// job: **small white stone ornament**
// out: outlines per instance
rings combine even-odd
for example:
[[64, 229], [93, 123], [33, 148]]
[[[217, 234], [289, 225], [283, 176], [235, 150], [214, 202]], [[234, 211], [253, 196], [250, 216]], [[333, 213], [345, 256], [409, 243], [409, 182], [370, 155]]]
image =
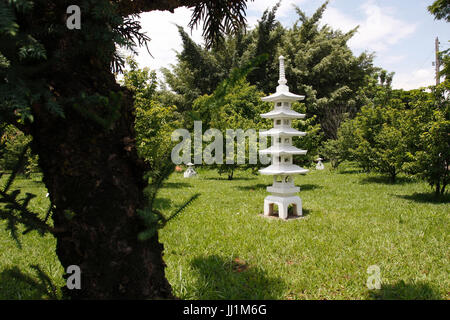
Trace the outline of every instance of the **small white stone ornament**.
[[322, 162], [323, 159], [322, 158], [318, 158], [316, 160], [317, 162], [316, 166], [316, 170], [324, 170], [324, 166]]
[[193, 176], [197, 175], [197, 173], [194, 169], [193, 166], [195, 166], [191, 163], [188, 163], [187, 165], [188, 167], [186, 171], [184, 173], [184, 178], [189, 178]]
[[305, 155], [308, 151], [299, 149], [292, 145], [292, 139], [296, 136], [305, 136], [306, 132], [301, 132], [291, 127], [293, 119], [303, 118], [306, 116], [291, 109], [292, 102], [302, 100], [306, 97], [289, 92], [285, 76], [284, 57], [280, 55], [280, 76], [275, 94], [262, 98], [263, 101], [274, 102], [275, 108], [268, 113], [260, 115], [261, 117], [274, 120], [274, 128], [259, 134], [262, 136], [270, 136], [273, 144], [270, 148], [260, 151], [261, 154], [268, 154], [272, 156], [272, 163], [269, 167], [259, 170], [262, 175], [273, 175], [273, 185], [266, 189], [272, 194], [266, 197], [264, 203], [264, 216], [272, 216], [274, 212], [273, 208], [275, 204], [278, 206], [278, 217], [286, 220], [288, 217], [288, 207], [292, 204], [294, 216], [302, 216], [302, 201], [300, 197], [296, 195], [301, 189], [295, 186], [293, 176], [299, 174], [306, 174], [309, 170], [305, 169], [293, 164], [293, 155]]

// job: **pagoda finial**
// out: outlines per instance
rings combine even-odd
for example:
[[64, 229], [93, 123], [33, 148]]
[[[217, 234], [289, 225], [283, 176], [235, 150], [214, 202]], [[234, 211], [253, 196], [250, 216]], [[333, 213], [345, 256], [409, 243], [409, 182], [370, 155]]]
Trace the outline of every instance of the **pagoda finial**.
[[280, 54], [279, 61], [280, 61], [279, 66], [279, 79], [278, 83], [281, 85], [286, 85], [287, 83], [287, 81], [285, 75], [285, 67], [284, 62], [285, 58], [281, 55]]

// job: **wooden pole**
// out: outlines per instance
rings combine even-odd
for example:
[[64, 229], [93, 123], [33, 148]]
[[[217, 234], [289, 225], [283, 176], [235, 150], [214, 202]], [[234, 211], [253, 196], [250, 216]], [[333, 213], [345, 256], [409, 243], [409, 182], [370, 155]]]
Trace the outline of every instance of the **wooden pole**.
[[436, 63], [435, 61], [436, 73], [436, 85], [437, 87], [440, 83], [440, 74], [439, 76], [440, 70], [440, 65], [439, 48], [439, 41], [438, 37], [436, 37], [435, 44], [435, 55]]

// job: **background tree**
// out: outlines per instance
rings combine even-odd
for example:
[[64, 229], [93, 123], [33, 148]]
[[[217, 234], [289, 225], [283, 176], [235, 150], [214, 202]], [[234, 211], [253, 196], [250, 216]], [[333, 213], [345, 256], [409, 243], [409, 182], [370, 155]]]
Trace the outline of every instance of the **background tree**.
[[[264, 61], [267, 61], [267, 56], [263, 55], [253, 59], [249, 64], [242, 68], [236, 68], [232, 70], [229, 77], [220, 83], [212, 95], [205, 95], [195, 100], [193, 110], [197, 116], [202, 119], [205, 128], [212, 128], [220, 130], [225, 140], [227, 138], [227, 129], [236, 130], [255, 130], [256, 140], [258, 139], [258, 130], [267, 126], [267, 122], [261, 119], [260, 114], [267, 112], [271, 109], [271, 105], [260, 100], [265, 95], [257, 90], [256, 86], [251, 86], [246, 80], [247, 75]], [[236, 169], [247, 169], [250, 167], [255, 170], [259, 166], [250, 165], [249, 160], [250, 144], [244, 141], [240, 141], [236, 139], [236, 146], [233, 158], [226, 153], [226, 144], [224, 144], [224, 153], [223, 164], [218, 164], [217, 166], [219, 173], [226, 173], [229, 180], [232, 180]], [[246, 161], [243, 165], [238, 163], [238, 157]], [[234, 164], [227, 164], [226, 160], [233, 160]], [[241, 154], [243, 149], [246, 154]]]
[[383, 173], [388, 174], [392, 182], [396, 182], [396, 177], [402, 170], [404, 164], [407, 160], [406, 154], [407, 150], [407, 132], [404, 131], [405, 111], [397, 106], [388, 106], [364, 107], [354, 120], [356, 129], [355, 134], [356, 147], [354, 151], [354, 155], [355, 159], [365, 171], [374, 170]]
[[[435, 19], [440, 20], [445, 20], [450, 23], [450, 2], [447, 0], [436, 0], [432, 5], [428, 6], [428, 11], [435, 16]], [[440, 53], [440, 58], [442, 62], [443, 68], [440, 75], [446, 77], [446, 79], [450, 79], [450, 48]]]
[[263, 61], [260, 65], [255, 67], [255, 69], [251, 71], [248, 77], [248, 81], [257, 87], [262, 92], [267, 94], [273, 91], [278, 84], [278, 74], [279, 62], [277, 53], [282, 42], [285, 30], [279, 21], [276, 20], [276, 14], [281, 2], [278, 2], [273, 8], [265, 10], [255, 29], [253, 29], [249, 36], [251, 42], [245, 51], [242, 52], [242, 63], [248, 62], [251, 58], [265, 54], [267, 55], [267, 60]]
[[[392, 90], [391, 86], [392, 82], [393, 74], [381, 69], [379, 69], [371, 75], [367, 77], [367, 83], [365, 87], [360, 89], [360, 94], [366, 97], [367, 107], [365, 111], [360, 110], [355, 119], [347, 118], [340, 126], [337, 133], [337, 139], [330, 139], [324, 142], [320, 150], [325, 159], [330, 160], [333, 168], [337, 168], [343, 161], [358, 161], [359, 165], [366, 171], [370, 171], [376, 167], [376, 157], [371, 149], [375, 144], [374, 135], [378, 134], [370, 128], [371, 125], [384, 123], [382, 118], [377, 120], [376, 117], [371, 117], [370, 112], [382, 111], [385, 107], [387, 112], [392, 112], [389, 106], [393, 105], [400, 106], [401, 109], [407, 109], [409, 101], [408, 96], [403, 90]], [[387, 144], [387, 140], [379, 136], [378, 139], [381, 144]], [[385, 129], [385, 135], [389, 132], [388, 125]]]
[[[149, 184], [145, 191], [148, 201], [148, 206], [145, 211], [148, 220], [151, 216], [152, 221], [164, 220], [163, 215], [154, 208], [154, 203], [157, 193], [163, 182], [173, 171], [175, 166], [170, 157], [172, 148], [176, 145], [171, 140], [171, 135], [174, 130], [183, 127], [181, 114], [177, 111], [177, 107], [173, 105], [164, 105], [159, 99], [160, 96], [157, 91], [158, 83], [155, 71], [152, 71], [148, 68], [139, 69], [138, 64], [132, 57], [126, 58], [130, 69], [124, 72], [123, 84], [128, 88], [134, 92], [134, 98], [136, 121], [135, 119], [136, 141], [138, 155], [145, 160], [148, 165], [148, 170], [145, 175], [146, 180], [148, 180]], [[149, 232], [144, 232], [140, 233], [141, 240], [144, 236], [152, 235], [157, 229], [151, 227]]]
[[183, 49], [177, 56], [178, 63], [170, 69], [162, 68], [165, 79], [169, 87], [185, 99], [183, 110], [190, 110], [193, 101], [198, 97], [205, 94], [212, 94], [221, 81], [227, 80], [234, 68], [243, 68], [250, 63], [256, 57], [267, 54], [267, 59], [263, 61], [250, 72], [247, 78], [251, 85], [255, 85], [259, 91], [267, 93], [278, 85], [278, 49], [285, 31], [281, 24], [275, 18], [279, 3], [272, 8], [265, 10], [261, 18], [254, 29], [248, 31], [243, 28], [234, 35], [228, 35], [220, 42], [210, 48], [195, 43], [180, 26], [179, 31], [183, 44]]
[[187, 111], [192, 110], [193, 101], [200, 96], [204, 94], [212, 94], [217, 86], [229, 73], [221, 71], [222, 67], [218, 63], [216, 58], [210, 51], [195, 43], [183, 29], [180, 25], [178, 29], [183, 42], [183, 50], [176, 55], [179, 62], [174, 68], [173, 72], [165, 68], [162, 69], [166, 81], [174, 91], [182, 97], [181, 111]]
[[430, 93], [423, 90], [415, 92], [415, 106], [411, 113], [408, 123], [408, 130], [410, 141], [408, 153], [410, 161], [407, 165], [407, 170], [426, 180], [435, 190], [435, 196], [443, 195], [449, 182], [450, 178], [449, 172], [450, 168], [450, 103], [448, 95], [450, 88], [450, 82], [447, 80], [438, 87], [432, 87], [433, 91]]
[[354, 56], [347, 43], [356, 32], [357, 28], [347, 33], [332, 30], [329, 26], [318, 27], [328, 2], [325, 2], [310, 18], [300, 9], [296, 8], [299, 18], [292, 28], [286, 32], [280, 51], [287, 59], [287, 67], [286, 72], [289, 76], [288, 80], [291, 91], [306, 94], [306, 113], [316, 115], [326, 138], [336, 138], [340, 123], [347, 117], [353, 117], [367, 101], [366, 97], [361, 93], [361, 89], [367, 84], [367, 78], [374, 70], [372, 63], [372, 56], [364, 53], [357, 57]]
[[437, 20], [445, 19], [448, 22], [450, 22], [450, 4], [448, 0], [436, 0], [432, 5], [428, 6], [428, 11], [434, 15]]
[[306, 117], [303, 119], [294, 119], [292, 122], [292, 127], [302, 132], [306, 132], [306, 136], [302, 137], [298, 137], [293, 139], [293, 143], [296, 147], [300, 149], [307, 150], [307, 154], [302, 156], [294, 157], [294, 163], [303, 166], [310, 166], [314, 164], [314, 160], [318, 157], [320, 145], [322, 144], [324, 135], [320, 123], [318, 123], [316, 115], [307, 114], [306, 109], [305, 103], [296, 102], [292, 104], [292, 109], [302, 114], [306, 114]]
[[[31, 136], [25, 134], [13, 126], [11, 125], [6, 125], [2, 135], [0, 132], [0, 171], [13, 171], [19, 160], [21, 154], [24, 149], [32, 140]], [[28, 175], [34, 172], [38, 171], [38, 161], [37, 156], [32, 154], [28, 148], [25, 158], [20, 167], [17, 168], [17, 172]]]
[[349, 119], [342, 123], [338, 130], [337, 139], [330, 139], [324, 142], [320, 148], [320, 153], [325, 159], [330, 161], [333, 169], [337, 169], [342, 162], [347, 161], [355, 161], [354, 153], [357, 146], [355, 134], [356, 127], [355, 126], [355, 120]]
[[[1, 0], [0, 6], [0, 121], [12, 124], [33, 137], [31, 147], [34, 153], [39, 155], [39, 163], [53, 208], [52, 212], [53, 228], [33, 218], [38, 226], [54, 235], [57, 241], [56, 252], [64, 268], [74, 264], [80, 266], [83, 276], [82, 290], [66, 291], [72, 298], [171, 298], [171, 288], [164, 275], [163, 248], [156, 233], [146, 242], [138, 241], [137, 235], [148, 228], [145, 221], [136, 213], [147, 205], [143, 190], [148, 183], [142, 178], [148, 167], [137, 153], [133, 93], [116, 83], [114, 72], [122, 69], [125, 60], [118, 54], [117, 47], [134, 50], [136, 44], [144, 45], [150, 39], [141, 32], [139, 23], [134, 19], [138, 13], [155, 10], [173, 10], [181, 5], [193, 8], [192, 26], [205, 18], [204, 35], [211, 46], [226, 31], [238, 30], [245, 22], [245, 1], [237, 0], [204, 1], [193, 0], [157, 1], [57, 0], [11, 1]], [[13, 216], [17, 210], [30, 219], [21, 222], [31, 221], [31, 216], [24, 209], [30, 198], [25, 198], [21, 207], [17, 203], [17, 193], [13, 199], [4, 187], [1, 194], [15, 209], [4, 211], [2, 217], [14, 221]], [[82, 13], [82, 30], [69, 30], [66, 26], [68, 5], [79, 5]]]

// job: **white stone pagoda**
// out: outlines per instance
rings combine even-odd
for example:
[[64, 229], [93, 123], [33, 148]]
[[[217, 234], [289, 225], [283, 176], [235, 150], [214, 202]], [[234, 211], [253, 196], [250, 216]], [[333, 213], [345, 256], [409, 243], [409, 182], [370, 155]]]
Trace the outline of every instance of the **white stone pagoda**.
[[298, 136], [305, 136], [306, 132], [301, 132], [291, 127], [292, 119], [305, 118], [305, 115], [298, 113], [291, 109], [291, 106], [294, 101], [304, 100], [305, 96], [290, 93], [285, 76], [284, 57], [280, 56], [279, 84], [276, 89], [276, 93], [261, 99], [264, 101], [274, 102], [275, 108], [267, 114], [261, 114], [261, 117], [274, 120], [274, 128], [264, 132], [260, 132], [260, 136], [271, 136], [272, 147], [260, 151], [260, 154], [264, 154], [271, 155], [272, 159], [271, 165], [258, 171], [264, 175], [273, 175], [273, 185], [268, 187], [266, 190], [272, 194], [265, 198], [264, 205], [264, 214], [266, 217], [274, 214], [273, 208], [275, 203], [278, 207], [278, 217], [286, 220], [288, 217], [288, 209], [289, 205], [293, 205], [293, 213], [297, 216], [302, 216], [302, 203], [301, 199], [297, 194], [301, 189], [295, 186], [293, 176], [299, 174], [306, 174], [309, 170], [305, 169], [293, 164], [293, 155], [305, 155], [308, 151], [299, 149], [292, 145], [292, 138]]

